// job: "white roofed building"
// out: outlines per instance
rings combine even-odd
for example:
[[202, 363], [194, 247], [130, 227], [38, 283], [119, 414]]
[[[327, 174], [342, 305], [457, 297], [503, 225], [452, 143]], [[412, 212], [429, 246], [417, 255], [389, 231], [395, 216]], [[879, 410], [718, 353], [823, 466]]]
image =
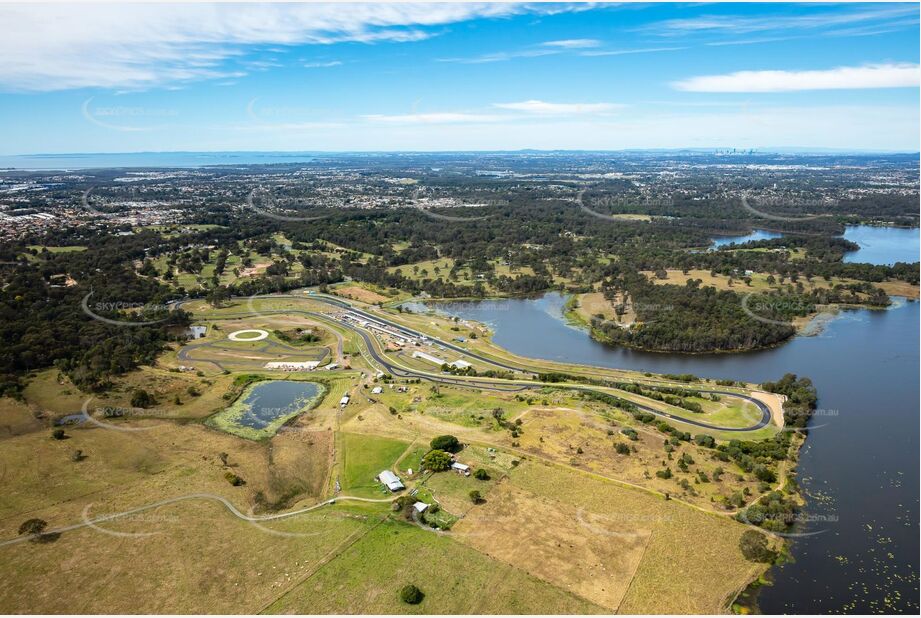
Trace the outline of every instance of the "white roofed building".
[[440, 366], [446, 364], [445, 360], [435, 356], [426, 353], [421, 351], [415, 351], [411, 354], [413, 358], [419, 358], [430, 362]]
[[405, 488], [402, 482], [392, 471], [384, 470], [378, 475], [378, 480], [386, 486], [390, 491], [395, 492]]

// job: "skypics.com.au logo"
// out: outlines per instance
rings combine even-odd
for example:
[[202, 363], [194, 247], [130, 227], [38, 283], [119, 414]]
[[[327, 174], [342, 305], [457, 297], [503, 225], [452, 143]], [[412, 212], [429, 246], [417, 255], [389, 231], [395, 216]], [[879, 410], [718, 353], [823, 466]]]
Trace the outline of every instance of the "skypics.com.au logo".
[[[114, 326], [126, 327], [149, 326], [166, 322], [169, 318], [170, 306], [166, 304], [152, 303], [142, 303], [134, 301], [101, 301], [90, 303], [91, 298], [95, 292], [90, 292], [81, 300], [81, 308], [83, 313], [95, 320]], [[103, 314], [119, 316], [126, 312], [130, 315], [142, 318], [147, 317], [153, 318], [165, 314], [165, 316], [154, 319], [129, 319], [125, 317], [107, 317]]]

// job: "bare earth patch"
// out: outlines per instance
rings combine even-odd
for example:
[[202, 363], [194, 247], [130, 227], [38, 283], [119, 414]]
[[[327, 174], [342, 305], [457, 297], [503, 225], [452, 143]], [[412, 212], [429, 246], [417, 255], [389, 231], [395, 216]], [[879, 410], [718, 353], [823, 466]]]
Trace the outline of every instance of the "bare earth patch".
[[387, 302], [390, 298], [358, 286], [348, 286], [335, 289], [335, 293], [340, 296], [361, 301], [370, 304], [375, 304], [379, 302]]

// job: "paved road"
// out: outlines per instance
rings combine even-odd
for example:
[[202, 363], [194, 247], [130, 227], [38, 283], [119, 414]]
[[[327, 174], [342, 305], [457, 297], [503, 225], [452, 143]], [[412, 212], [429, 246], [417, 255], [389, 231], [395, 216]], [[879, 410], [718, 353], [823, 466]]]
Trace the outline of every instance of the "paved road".
[[[432, 382], [502, 392], [521, 392], [527, 390], [537, 390], [550, 385], [538, 382], [509, 380], [487, 380], [471, 378], [459, 378], [427, 373], [397, 365], [374, 347], [373, 337], [366, 331], [349, 322], [337, 319], [332, 316], [309, 311], [293, 310], [256, 311], [243, 313], [225, 314], [222, 318], [248, 317], [257, 314], [302, 314], [313, 318], [330, 320], [360, 336], [364, 342], [369, 357], [388, 373], [398, 377], [426, 380]], [[351, 304], [336, 298], [318, 294], [306, 296], [276, 294], [259, 298], [285, 298], [299, 300], [311, 300], [346, 309], [365, 318], [388, 326], [415, 338], [425, 337], [437, 345], [442, 345], [483, 362], [509, 370], [533, 375], [533, 371], [489, 359], [391, 321], [355, 308]], [[729, 391], [711, 391], [697, 388], [702, 392], [740, 398], [753, 404], [761, 411], [761, 418], [749, 427], [725, 427], [666, 412], [640, 403], [632, 402], [638, 409], [653, 415], [700, 428], [725, 432], [738, 433], [758, 430], [769, 425], [771, 418], [770, 408], [762, 402], [750, 396]], [[554, 383], [553, 387], [584, 392], [605, 393], [599, 389], [586, 386], [565, 386]]]

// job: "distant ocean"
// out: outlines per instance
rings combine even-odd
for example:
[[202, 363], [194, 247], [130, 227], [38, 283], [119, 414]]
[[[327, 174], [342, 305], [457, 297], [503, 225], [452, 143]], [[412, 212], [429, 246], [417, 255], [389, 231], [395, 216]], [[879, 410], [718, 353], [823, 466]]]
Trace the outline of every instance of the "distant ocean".
[[0, 169], [43, 170], [69, 170], [95, 168], [189, 168], [225, 165], [247, 165], [310, 162], [318, 153], [300, 152], [143, 152], [141, 153], [106, 153], [27, 155], [0, 155]]

